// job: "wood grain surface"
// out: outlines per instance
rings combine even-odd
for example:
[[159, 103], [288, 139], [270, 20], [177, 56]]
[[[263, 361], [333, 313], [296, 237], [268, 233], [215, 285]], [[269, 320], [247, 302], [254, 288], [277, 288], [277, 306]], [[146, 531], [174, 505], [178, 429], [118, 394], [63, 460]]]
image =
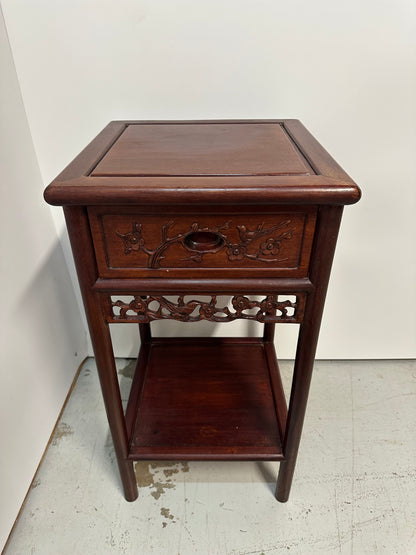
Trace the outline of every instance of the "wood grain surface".
[[279, 427], [274, 397], [271, 389], [268, 363], [261, 340], [210, 339], [206, 340], [191, 339], [187, 340], [152, 340], [144, 380], [140, 373], [137, 377], [142, 387], [142, 395], [137, 396], [133, 385], [133, 399], [139, 401], [137, 408], [137, 418], [130, 445], [130, 458], [159, 458], [168, 457], [172, 459], [270, 459], [277, 460], [282, 458]]
[[[233, 209], [225, 212], [214, 206], [191, 212], [179, 207], [174, 210], [160, 207], [154, 215], [150, 209], [145, 212], [138, 207], [93, 207], [88, 210], [100, 277], [158, 277], [162, 276], [177, 277], [197, 277], [202, 274], [212, 277], [233, 276], [250, 277], [264, 277], [307, 276], [316, 216], [316, 208], [289, 207], [272, 211], [267, 207], [256, 213]], [[207, 231], [219, 239], [210, 249], [188, 239]]]
[[349, 204], [359, 201], [360, 189], [298, 120], [214, 120], [210, 121], [167, 121], [163, 122], [112, 121], [68, 166], [45, 190], [45, 199], [51, 204], [59, 205], [80, 204], [175, 204], [182, 202], [189, 204], [210, 203], [246, 204], [287, 203], [318, 204]]

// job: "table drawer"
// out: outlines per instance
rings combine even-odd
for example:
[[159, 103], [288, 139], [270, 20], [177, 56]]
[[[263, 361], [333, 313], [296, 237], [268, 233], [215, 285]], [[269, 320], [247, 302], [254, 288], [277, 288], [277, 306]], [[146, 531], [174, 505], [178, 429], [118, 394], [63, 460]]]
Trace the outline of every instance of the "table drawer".
[[316, 219], [316, 209], [301, 207], [259, 207], [254, 210], [238, 211], [221, 207], [207, 211], [171, 209], [141, 209], [137, 207], [97, 207], [89, 207], [89, 218], [100, 277], [180, 277], [185, 278], [238, 276], [243, 277], [289, 276], [298, 277], [307, 275]]

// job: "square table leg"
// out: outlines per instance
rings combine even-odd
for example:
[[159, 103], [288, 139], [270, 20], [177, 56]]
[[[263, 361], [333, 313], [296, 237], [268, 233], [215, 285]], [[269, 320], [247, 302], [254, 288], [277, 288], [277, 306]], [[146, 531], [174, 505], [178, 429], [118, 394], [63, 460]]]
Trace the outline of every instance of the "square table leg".
[[310, 271], [310, 278], [314, 289], [309, 293], [306, 303], [303, 321], [300, 326], [295, 363], [283, 449], [285, 460], [280, 463], [276, 492], [276, 498], [283, 503], [288, 500], [300, 442], [310, 386], [319, 333], [327, 289], [343, 208], [342, 206], [320, 207], [314, 246], [313, 261]]
[[132, 461], [127, 459], [128, 453], [128, 444], [125, 420], [120, 393], [109, 326], [103, 315], [99, 295], [92, 290], [92, 285], [96, 282], [97, 273], [92, 242], [87, 240], [90, 236], [88, 220], [85, 208], [79, 207], [65, 207], [64, 211], [72, 248], [92, 342], [105, 406], [125, 495], [127, 501], [133, 501], [139, 496]]

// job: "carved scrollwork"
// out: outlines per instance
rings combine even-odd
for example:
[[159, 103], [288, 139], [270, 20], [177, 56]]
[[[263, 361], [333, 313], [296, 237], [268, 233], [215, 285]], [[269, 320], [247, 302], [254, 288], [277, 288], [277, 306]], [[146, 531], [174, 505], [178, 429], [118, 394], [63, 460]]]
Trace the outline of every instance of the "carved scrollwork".
[[218, 306], [217, 295], [209, 295], [209, 300], [202, 300], [192, 299], [185, 302], [185, 295], [176, 296], [176, 301], [163, 296], [147, 296], [133, 295], [132, 300], [110, 299], [112, 313], [110, 322], [137, 322], [142, 323], [162, 319], [171, 319], [184, 322], [194, 322], [205, 320], [216, 322], [228, 322], [238, 319], [247, 319], [262, 322], [299, 322], [301, 318], [304, 298], [301, 293], [288, 299], [288, 296], [274, 295], [268, 295], [260, 300], [251, 299], [247, 296], [239, 295], [233, 296], [228, 306]]
[[[169, 221], [161, 227], [161, 243], [153, 250], [147, 248], [143, 234], [143, 226], [136, 221], [132, 221], [132, 231], [127, 233], [114, 232], [122, 239], [124, 246], [124, 254], [128, 255], [133, 252], [141, 251], [148, 256], [148, 268], [160, 268], [162, 260], [167, 257], [163, 254], [172, 245], [179, 242], [185, 250], [189, 252], [189, 256], [185, 259], [200, 263], [205, 255], [225, 249], [226, 255], [230, 261], [241, 260], [245, 258], [263, 262], [273, 262], [285, 260], [281, 258], [276, 258], [280, 253], [282, 241], [289, 240], [293, 237], [294, 227], [291, 228], [291, 220], [285, 220], [273, 226], [265, 228], [264, 223], [259, 224], [254, 230], [250, 230], [244, 225], [236, 226], [240, 242], [232, 242], [226, 233], [230, 228], [230, 220], [218, 227], [201, 227], [197, 222], [193, 223], [187, 231], [169, 237], [169, 231], [175, 222]], [[204, 252], [200, 250], [187, 240], [191, 234], [206, 233], [218, 236], [218, 246], [213, 250]], [[256, 247], [252, 244], [262, 237], [268, 237]], [[272, 235], [279, 231], [278, 235]]]

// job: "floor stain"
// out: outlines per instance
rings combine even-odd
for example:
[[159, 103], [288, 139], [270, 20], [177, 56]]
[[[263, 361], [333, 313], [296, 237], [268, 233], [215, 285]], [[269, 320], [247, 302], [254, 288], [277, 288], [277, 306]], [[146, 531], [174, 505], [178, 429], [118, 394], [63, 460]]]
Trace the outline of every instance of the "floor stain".
[[135, 473], [137, 485], [140, 487], [147, 487], [153, 485], [154, 481], [154, 477], [151, 473], [149, 467], [149, 463], [146, 461], [140, 461], [135, 463]]
[[32, 483], [31, 488], [34, 489], [40, 485], [41, 483], [42, 482], [38, 479], [35, 479]]
[[129, 379], [133, 379], [136, 367], [137, 361], [136, 359], [132, 359], [128, 364], [118, 371], [118, 375], [119, 374]]
[[168, 483], [156, 482], [152, 485], [154, 485], [155, 491], [151, 492], [151, 494], [156, 500], [159, 499], [162, 494], [164, 494], [166, 489], [174, 489], [175, 485], [171, 483]]
[[[135, 463], [135, 474], [137, 483], [139, 487], [149, 487], [152, 489], [151, 494], [156, 500], [168, 489], [173, 489], [177, 486], [172, 480], [172, 476], [180, 472], [189, 472], [189, 462], [174, 462], [158, 461], [154, 462], [144, 461], [139, 461]], [[180, 469], [177, 465], [181, 465]]]
[[171, 477], [174, 473], [175, 474], [179, 473], [179, 469], [177, 468], [172, 468], [170, 469], [164, 469], [163, 472], [166, 477], [167, 478]]
[[[173, 520], [175, 516], [170, 513], [170, 509], [168, 508], [162, 507], [160, 513], [164, 518], [171, 520], [173, 523], [177, 522]], [[168, 522], [164, 521], [162, 524], [163, 529], [164, 528], [167, 526]]]
[[155, 469], [162, 468], [171, 467], [175, 467], [178, 463], [174, 461], [156, 461], [150, 463], [151, 468]]
[[65, 437], [69, 436], [73, 434], [73, 430], [72, 429], [69, 425], [64, 422], [60, 422], [57, 427], [54, 434], [51, 444], [55, 446], [59, 444], [60, 440], [64, 437]]

